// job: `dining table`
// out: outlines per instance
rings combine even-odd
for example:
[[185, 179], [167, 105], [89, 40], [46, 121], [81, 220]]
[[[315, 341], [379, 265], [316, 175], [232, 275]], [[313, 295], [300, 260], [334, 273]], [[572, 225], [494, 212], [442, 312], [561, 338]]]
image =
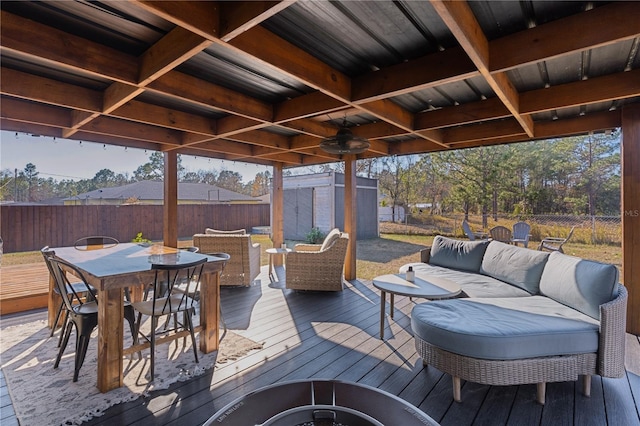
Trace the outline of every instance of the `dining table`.
[[[142, 298], [143, 288], [154, 280], [155, 272], [152, 268], [152, 264], [170, 264], [174, 265], [187, 264], [207, 258], [201, 278], [200, 301], [200, 324], [196, 329], [199, 333], [199, 347], [202, 352], [207, 353], [218, 350], [219, 339], [220, 299], [219, 276], [228, 258], [182, 250], [160, 244], [138, 243], [120, 243], [112, 246], [92, 245], [52, 248], [56, 256], [78, 267], [88, 283], [97, 289], [98, 307], [98, 339], [97, 386], [102, 393], [123, 386], [123, 357], [128, 353], [138, 352], [144, 344], [124, 349], [124, 336], [123, 326], [125, 289], [129, 289], [133, 299]], [[59, 303], [53, 291], [49, 290], [48, 321], [50, 327], [55, 327], [56, 309]], [[50, 290], [55, 284], [50, 280]]]

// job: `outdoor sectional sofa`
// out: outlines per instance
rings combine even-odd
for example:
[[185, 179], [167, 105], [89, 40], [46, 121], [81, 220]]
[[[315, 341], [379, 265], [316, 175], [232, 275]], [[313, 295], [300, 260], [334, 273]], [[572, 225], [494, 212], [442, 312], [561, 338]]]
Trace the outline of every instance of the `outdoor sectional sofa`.
[[496, 241], [459, 241], [437, 235], [432, 246], [421, 252], [421, 262], [403, 265], [401, 273], [411, 265], [418, 275], [443, 277], [458, 283], [463, 291], [461, 297], [417, 304], [412, 310], [411, 323], [417, 350], [425, 365], [431, 365], [453, 376], [453, 400], [461, 402], [460, 380], [493, 385], [537, 384], [537, 402], [545, 404], [545, 382], [574, 381], [583, 375], [583, 394], [590, 396], [591, 375], [598, 374], [604, 377], [621, 377], [625, 372], [624, 361], [627, 291], [618, 281], [618, 271], [615, 266], [582, 259], [557, 252], [549, 253], [518, 247]]

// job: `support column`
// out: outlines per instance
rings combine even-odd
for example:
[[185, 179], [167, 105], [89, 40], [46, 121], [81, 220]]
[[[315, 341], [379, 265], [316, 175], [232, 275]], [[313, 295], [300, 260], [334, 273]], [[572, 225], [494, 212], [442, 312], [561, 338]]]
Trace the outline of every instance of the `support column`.
[[345, 180], [344, 203], [344, 231], [349, 234], [349, 242], [345, 262], [344, 273], [346, 281], [356, 279], [356, 267], [357, 227], [357, 189], [356, 166], [356, 155], [344, 155], [345, 167]]
[[640, 146], [640, 105], [623, 106], [622, 115], [622, 142], [621, 147], [622, 171], [622, 280], [629, 293], [627, 313], [627, 332], [640, 336], [640, 261], [640, 205]]
[[[271, 237], [274, 247], [278, 249], [284, 241], [283, 216], [284, 197], [283, 194], [283, 167], [282, 163], [276, 163], [273, 167], [272, 189], [271, 200]], [[282, 265], [283, 261], [282, 256], [274, 256], [274, 265]]]
[[177, 191], [178, 182], [177, 167], [177, 153], [173, 151], [164, 152], [164, 191], [163, 214], [163, 245], [171, 247], [177, 247], [178, 231], [177, 204], [178, 204]]

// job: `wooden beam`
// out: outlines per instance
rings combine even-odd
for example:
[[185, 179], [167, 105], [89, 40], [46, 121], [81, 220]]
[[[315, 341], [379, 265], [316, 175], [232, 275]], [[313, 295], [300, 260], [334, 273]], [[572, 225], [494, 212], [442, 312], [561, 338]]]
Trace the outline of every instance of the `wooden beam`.
[[145, 52], [140, 59], [139, 75], [138, 82], [139, 86], [145, 86], [152, 81], [165, 74], [203, 50], [212, 44], [213, 42], [181, 27], [176, 27]]
[[462, 1], [451, 2], [442, 0], [431, 0], [432, 5], [469, 56], [489, 85], [529, 136], [534, 136], [533, 121], [530, 116], [521, 115], [519, 111], [519, 99], [517, 91], [505, 73], [498, 73], [490, 74], [489, 69], [489, 43], [468, 4]]
[[505, 118], [511, 115], [500, 99], [496, 97], [480, 101], [453, 106], [446, 107], [432, 111], [428, 111], [416, 114], [415, 121], [415, 129], [433, 129], [458, 125], [469, 124], [486, 120]]
[[640, 69], [618, 73], [564, 84], [547, 88], [520, 93], [520, 104], [522, 114], [529, 114], [571, 107], [640, 96]]
[[220, 28], [219, 20], [220, 8], [219, 2], [197, 1], [154, 1], [132, 0], [136, 4], [151, 13], [201, 36], [209, 39], [218, 37]]
[[225, 41], [229, 41], [241, 34], [280, 12], [296, 1], [253, 1], [238, 1], [230, 2], [224, 1], [220, 2], [221, 14], [220, 23], [221, 25], [220, 38]]
[[640, 5], [636, 2], [617, 1], [585, 12], [549, 22], [527, 30], [493, 40], [489, 45], [489, 58], [490, 68], [492, 72], [509, 70], [516, 67], [551, 59], [560, 56], [595, 48], [630, 39], [640, 36]]
[[191, 103], [260, 121], [271, 123], [273, 112], [272, 106], [266, 103], [223, 87], [176, 71], [174, 71], [157, 79], [147, 86], [148, 90], [158, 91], [161, 95], [174, 97]]
[[84, 110], [90, 112], [99, 112], [102, 108], [102, 93], [99, 91], [92, 90], [25, 73], [8, 68], [2, 67], [0, 70], [0, 90], [2, 94], [49, 104], [61, 106], [68, 108]]
[[274, 247], [280, 247], [284, 242], [284, 208], [283, 167], [282, 163], [275, 163], [273, 167], [272, 178], [271, 207], [271, 238]]
[[474, 64], [458, 46], [441, 52], [435, 53], [413, 60], [405, 62], [378, 70], [354, 79], [352, 100], [357, 104], [361, 104], [409, 93], [474, 77], [480, 75]]
[[1, 14], [0, 38], [2, 39], [2, 50], [8, 52], [15, 52], [35, 59], [36, 63], [40, 63], [48, 61], [53, 62], [71, 71], [79, 71], [81, 75], [90, 75], [130, 84], [135, 84], [137, 80], [138, 68], [138, 60], [134, 57], [105, 46], [40, 23], [14, 15], [3, 10]]
[[444, 136], [444, 140], [453, 147], [455, 143], [474, 141], [478, 141], [500, 137], [518, 135], [523, 134], [523, 129], [516, 120], [509, 118], [510, 119], [499, 120], [458, 127], [443, 129]]
[[627, 332], [640, 336], [640, 261], [640, 212], [640, 154], [640, 106], [636, 104], [623, 107], [622, 114], [622, 239], [622, 280], [629, 293], [627, 312]]
[[349, 234], [349, 241], [344, 266], [344, 276], [346, 280], [353, 280], [357, 278], [356, 259], [357, 261], [357, 194], [356, 155], [344, 155], [345, 172], [344, 193], [344, 231]]
[[173, 151], [164, 153], [164, 190], [163, 213], [163, 245], [170, 247], [178, 247], [177, 243], [178, 239], [178, 180], [177, 153]]

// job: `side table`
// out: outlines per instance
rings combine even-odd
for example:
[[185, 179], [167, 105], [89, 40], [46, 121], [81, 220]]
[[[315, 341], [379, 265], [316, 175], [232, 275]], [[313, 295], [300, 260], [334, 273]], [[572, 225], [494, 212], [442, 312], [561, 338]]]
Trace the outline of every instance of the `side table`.
[[272, 282], [275, 281], [274, 276], [274, 269], [273, 260], [275, 255], [282, 255], [284, 260], [287, 254], [294, 250], [287, 248], [270, 248], [265, 251], [269, 254], [269, 277]]

